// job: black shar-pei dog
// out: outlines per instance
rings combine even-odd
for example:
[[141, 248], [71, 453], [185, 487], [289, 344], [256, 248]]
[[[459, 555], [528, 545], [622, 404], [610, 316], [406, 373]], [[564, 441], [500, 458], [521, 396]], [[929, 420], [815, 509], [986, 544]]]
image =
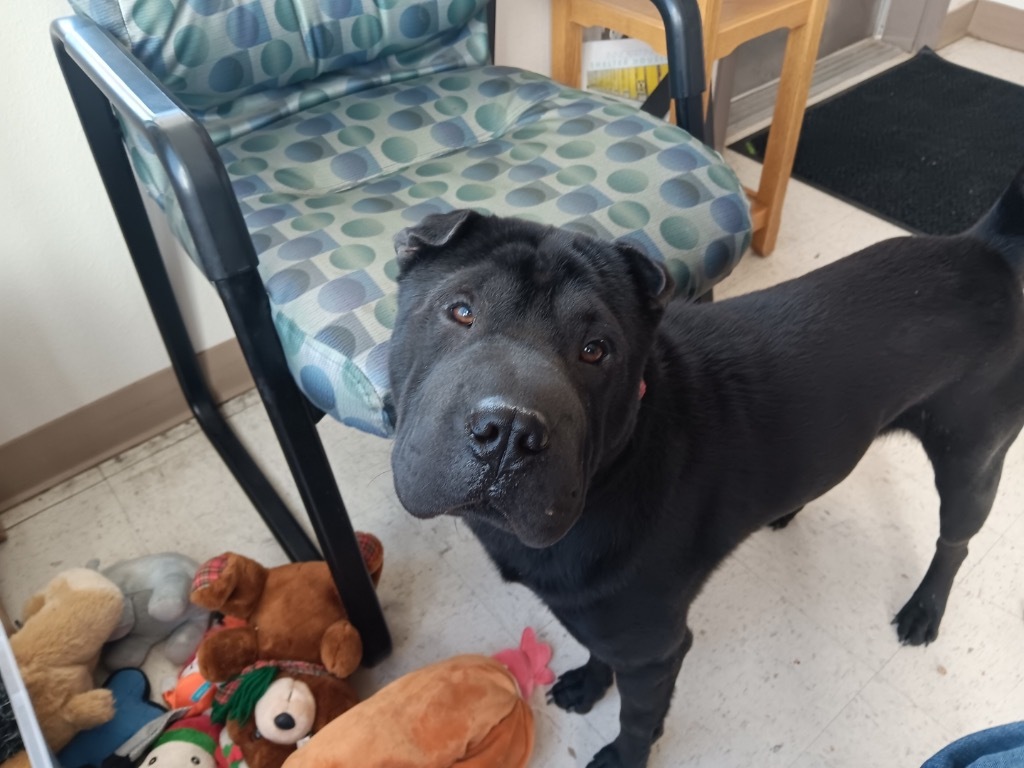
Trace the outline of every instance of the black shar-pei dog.
[[395, 237], [400, 274], [398, 318], [390, 349], [397, 432], [392, 461], [396, 490], [403, 505], [416, 517], [459, 516], [472, 528], [505, 579], [531, 588], [591, 655], [585, 666], [562, 674], [550, 696], [563, 709], [586, 713], [616, 680], [621, 696], [620, 733], [589, 765], [643, 767], [662, 729], [680, 667], [694, 637], [686, 624], [689, 607], [711, 572], [746, 536], [769, 524], [781, 524], [848, 475], [877, 436], [896, 429], [918, 437], [932, 463], [939, 493], [941, 532], [928, 573], [893, 622], [903, 643], [922, 644], [935, 639], [955, 575], [993, 503], [1005, 454], [1024, 424], [1024, 172], [982, 221], [960, 237], [896, 237], [776, 287], [714, 304], [673, 299], [673, 284], [663, 267], [628, 244], [606, 242], [519, 220], [484, 216], [465, 210], [431, 216]]

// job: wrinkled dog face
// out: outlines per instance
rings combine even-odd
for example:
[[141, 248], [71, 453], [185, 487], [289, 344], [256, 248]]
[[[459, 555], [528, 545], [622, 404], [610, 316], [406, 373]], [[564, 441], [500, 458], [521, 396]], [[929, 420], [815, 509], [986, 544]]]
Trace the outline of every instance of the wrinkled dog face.
[[550, 546], [564, 536], [580, 516], [590, 480], [626, 446], [636, 416], [642, 373], [657, 323], [673, 285], [662, 268], [628, 245], [606, 243], [520, 220], [482, 216], [469, 210], [433, 215], [395, 237], [400, 270], [398, 316], [390, 347], [390, 375], [397, 416], [397, 434], [391, 461], [397, 493], [406, 510], [423, 519], [446, 513], [484, 520], [532, 547]]

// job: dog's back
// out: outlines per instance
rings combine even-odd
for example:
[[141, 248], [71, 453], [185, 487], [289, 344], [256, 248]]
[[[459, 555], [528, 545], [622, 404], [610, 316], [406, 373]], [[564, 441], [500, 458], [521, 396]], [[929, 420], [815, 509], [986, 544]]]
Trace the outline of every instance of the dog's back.
[[989, 211], [972, 227], [965, 234], [984, 242], [998, 251], [1011, 266], [1018, 277], [1024, 280], [1024, 168], [1022, 168], [1013, 181]]

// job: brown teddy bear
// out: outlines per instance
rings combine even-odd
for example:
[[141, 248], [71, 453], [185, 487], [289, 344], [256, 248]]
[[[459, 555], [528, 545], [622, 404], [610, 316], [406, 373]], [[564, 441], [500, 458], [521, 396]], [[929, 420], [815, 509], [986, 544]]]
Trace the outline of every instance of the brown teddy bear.
[[[79, 568], [66, 571], [52, 580], [45, 589], [28, 600], [23, 612], [24, 626], [10, 638], [10, 644], [45, 739], [51, 750], [60, 752], [79, 731], [96, 727], [112, 720], [115, 714], [113, 694], [110, 690], [94, 689], [93, 674], [102, 648], [120, 622], [125, 599], [116, 584], [93, 570]], [[11, 758], [11, 765], [28, 765], [26, 754], [21, 753]]]
[[330, 722], [357, 704], [359, 698], [348, 682], [331, 674], [322, 666], [309, 662], [258, 662], [218, 690], [212, 713], [214, 722], [226, 724], [227, 735], [240, 752], [249, 768], [280, 768], [288, 757]]
[[[269, 569], [250, 559], [234, 553], [224, 553], [201, 566], [193, 583], [191, 600], [206, 609], [246, 620], [248, 626], [227, 629], [206, 637], [198, 649], [197, 658], [200, 671], [206, 679], [216, 682], [227, 681], [258, 661], [301, 661], [323, 665], [329, 672], [339, 677], [347, 677], [358, 668], [362, 655], [362, 643], [358, 631], [349, 621], [326, 562], [293, 563]], [[374, 584], [378, 583], [383, 563], [383, 549], [380, 541], [370, 534], [358, 533], [361, 552]]]

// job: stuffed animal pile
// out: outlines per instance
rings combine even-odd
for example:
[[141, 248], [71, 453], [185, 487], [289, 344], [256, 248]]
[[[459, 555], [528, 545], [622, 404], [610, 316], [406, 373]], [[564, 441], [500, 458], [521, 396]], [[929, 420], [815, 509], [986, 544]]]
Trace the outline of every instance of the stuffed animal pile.
[[[550, 684], [550, 649], [526, 630], [520, 647], [491, 656], [461, 655], [402, 677], [361, 703], [348, 678], [361, 665], [362, 641], [347, 614], [325, 562], [294, 563], [271, 568], [229, 551], [200, 565], [171, 552], [116, 564], [104, 570], [74, 569], [59, 575], [25, 606], [23, 627], [10, 638], [46, 741], [65, 768], [320, 768], [385, 768], [399, 764], [411, 768], [523, 768], [533, 750], [533, 717], [528, 701], [533, 686]], [[168, 710], [149, 701], [149, 685], [138, 666], [158, 642], [165, 656], [184, 667], [162, 694]], [[370, 534], [358, 533], [361, 555], [376, 587], [384, 562], [381, 542]], [[100, 656], [113, 671], [104, 688], [93, 687]], [[18, 753], [0, 768], [29, 768], [25, 753]]]

